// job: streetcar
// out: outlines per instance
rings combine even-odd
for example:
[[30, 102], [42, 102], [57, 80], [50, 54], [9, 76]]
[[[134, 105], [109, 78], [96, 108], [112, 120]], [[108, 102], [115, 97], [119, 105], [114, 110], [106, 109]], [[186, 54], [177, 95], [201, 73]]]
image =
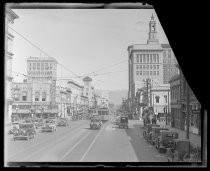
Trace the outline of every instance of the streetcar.
[[97, 109], [95, 108], [89, 108], [88, 114], [89, 112], [89, 118], [91, 118], [95, 115], [98, 115]]
[[108, 121], [109, 119], [109, 109], [105, 107], [103, 108], [99, 108], [98, 111], [98, 115], [99, 115], [101, 120], [104, 122], [104, 121]]

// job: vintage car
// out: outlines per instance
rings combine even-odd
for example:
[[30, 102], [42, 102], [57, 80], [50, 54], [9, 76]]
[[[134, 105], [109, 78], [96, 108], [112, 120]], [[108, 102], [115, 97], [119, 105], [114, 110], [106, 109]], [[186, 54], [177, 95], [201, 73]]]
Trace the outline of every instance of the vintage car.
[[12, 127], [13, 128], [9, 129], [8, 134], [12, 134], [18, 131], [19, 127], [19, 122], [14, 122], [12, 123]]
[[23, 138], [27, 140], [28, 140], [35, 137], [36, 133], [35, 126], [33, 123], [19, 123], [19, 127], [18, 131], [13, 134], [13, 138], [15, 142], [16, 139], [21, 139]]
[[119, 125], [120, 121], [120, 116], [117, 116], [116, 119], [116, 125]]
[[70, 124], [69, 123], [69, 119], [67, 118], [60, 118], [58, 121], [57, 126], [69, 126]]
[[167, 148], [167, 153], [166, 153], [168, 160], [168, 162], [177, 162], [184, 161], [184, 158], [188, 158], [189, 157], [190, 149], [190, 142], [189, 140], [179, 139], [175, 139], [173, 142], [173, 146], [171, 148]]
[[160, 125], [154, 124], [147, 124], [144, 128], [145, 130], [143, 132], [143, 136], [147, 141], [147, 137], [148, 139], [152, 130], [152, 128], [156, 127], [160, 127]]
[[57, 131], [57, 129], [55, 121], [50, 119], [46, 119], [45, 121], [44, 119], [44, 123], [42, 128], [42, 132], [52, 132]]
[[92, 119], [91, 117], [90, 128], [91, 129], [100, 129], [102, 125], [102, 122], [100, 118], [93, 117]]
[[148, 134], [147, 141], [151, 143], [153, 145], [155, 145], [155, 142], [158, 137], [159, 135], [160, 137], [160, 131], [165, 130], [170, 130], [168, 128], [160, 127], [152, 127], [152, 129], [150, 133]]
[[128, 117], [126, 116], [122, 116], [120, 117], [119, 128], [123, 127], [124, 129], [126, 127], [128, 130]]
[[156, 138], [155, 145], [155, 146], [158, 150], [161, 153], [165, 153], [167, 150], [167, 148], [172, 148], [174, 143], [173, 144], [174, 139], [178, 139], [179, 137], [179, 136], [178, 132], [172, 131], [162, 130], [161, 132], [160, 130], [160, 135]]

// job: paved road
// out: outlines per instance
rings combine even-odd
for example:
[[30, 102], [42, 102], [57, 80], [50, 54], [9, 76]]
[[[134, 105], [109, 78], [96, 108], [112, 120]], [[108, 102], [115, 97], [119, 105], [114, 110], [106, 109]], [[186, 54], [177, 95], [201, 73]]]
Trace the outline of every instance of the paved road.
[[114, 123], [114, 118], [111, 118], [109, 122], [104, 123], [100, 130], [90, 130], [89, 125], [90, 121], [88, 120], [72, 121], [70, 127], [58, 127], [57, 132], [49, 133], [39, 133], [35, 138], [28, 141], [24, 140], [19, 140], [13, 141], [11, 134], [5, 138], [5, 162], [11, 161], [12, 162], [82, 162], [165, 162], [167, 161], [164, 155], [160, 155], [153, 146], [149, 144], [143, 139], [142, 134], [143, 130], [139, 127], [141, 127], [140, 121], [129, 121], [129, 129], [121, 129], [117, 127]]

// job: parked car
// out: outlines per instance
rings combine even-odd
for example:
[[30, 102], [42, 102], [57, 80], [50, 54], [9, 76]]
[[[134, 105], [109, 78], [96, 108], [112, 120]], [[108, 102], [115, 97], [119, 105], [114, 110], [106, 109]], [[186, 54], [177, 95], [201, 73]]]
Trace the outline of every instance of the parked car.
[[91, 129], [100, 129], [102, 125], [102, 122], [100, 118], [93, 117], [92, 119], [91, 117], [90, 128]]
[[122, 116], [120, 117], [119, 128], [123, 127], [124, 129], [126, 127], [128, 130], [128, 117], [126, 116]]
[[19, 123], [19, 127], [18, 131], [13, 134], [13, 138], [15, 142], [16, 139], [21, 139], [23, 138], [27, 140], [28, 140], [35, 137], [36, 133], [35, 126], [33, 123]]
[[14, 122], [12, 123], [12, 127], [13, 128], [9, 129], [8, 134], [13, 134], [18, 131], [19, 127], [19, 122]]
[[119, 125], [120, 121], [120, 116], [117, 116], [116, 119], [116, 125]]
[[57, 131], [57, 129], [55, 121], [50, 119], [46, 119], [44, 122], [44, 124], [42, 128], [42, 132], [52, 132]]
[[172, 148], [174, 143], [173, 142], [174, 139], [178, 139], [179, 137], [178, 132], [170, 131], [162, 130], [161, 132], [160, 130], [160, 135], [158, 137], [155, 142], [155, 146], [158, 150], [158, 151], [162, 153], [162, 152], [166, 152], [166, 148]]
[[152, 129], [150, 133], [148, 139], [147, 137], [147, 141], [151, 143], [153, 145], [155, 145], [155, 142], [158, 137], [159, 135], [160, 137], [160, 131], [164, 130], [168, 131], [166, 130], [170, 130], [168, 128], [158, 127], [152, 127]]
[[67, 118], [60, 118], [58, 121], [57, 126], [69, 126], [70, 124], [69, 123], [69, 119]]
[[147, 141], [147, 138], [149, 138], [151, 132], [153, 127], [160, 127], [160, 125], [154, 124], [147, 124], [144, 129], [145, 129], [143, 132], [143, 136]]
[[178, 139], [176, 139], [172, 142], [174, 142], [173, 147], [169, 148], [167, 148], [167, 154], [168, 162], [177, 162], [184, 161], [184, 159], [190, 158], [190, 141], [188, 140]]

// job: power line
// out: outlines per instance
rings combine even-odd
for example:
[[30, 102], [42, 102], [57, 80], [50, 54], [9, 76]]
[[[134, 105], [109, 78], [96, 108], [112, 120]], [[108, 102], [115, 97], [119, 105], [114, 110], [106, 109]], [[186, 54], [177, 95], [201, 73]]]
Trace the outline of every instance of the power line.
[[[50, 58], [51, 58], [55, 59], [52, 57], [40, 48], [34, 44], [29, 40], [23, 36], [23, 35], [19, 33], [15, 30], [13, 29], [14, 28], [8, 27], [24, 39], [33, 46], [39, 50], [43, 53]], [[81, 78], [79, 76], [69, 69], [62, 64], [56, 61], [57, 63], [57, 64], [61, 65], [61, 67], [65, 68], [67, 70], [79, 78]]]
[[[110, 72], [98, 74], [90, 75], [88, 75], [92, 77], [97, 76], [104, 75], [111, 74], [115, 73], [129, 71], [127, 70], [122, 70], [118, 71]], [[77, 78], [75, 77], [56, 77], [60, 79], [56, 79], [59, 80], [67, 80], [73, 78]], [[82, 77], [81, 75], [80, 77]]]
[[100, 69], [93, 71], [83, 76], [89, 76], [90, 74], [98, 72], [105, 69], [113, 67], [122, 63], [127, 62], [127, 60], [123, 60], [123, 61], [113, 64], [109, 66], [104, 67]]

